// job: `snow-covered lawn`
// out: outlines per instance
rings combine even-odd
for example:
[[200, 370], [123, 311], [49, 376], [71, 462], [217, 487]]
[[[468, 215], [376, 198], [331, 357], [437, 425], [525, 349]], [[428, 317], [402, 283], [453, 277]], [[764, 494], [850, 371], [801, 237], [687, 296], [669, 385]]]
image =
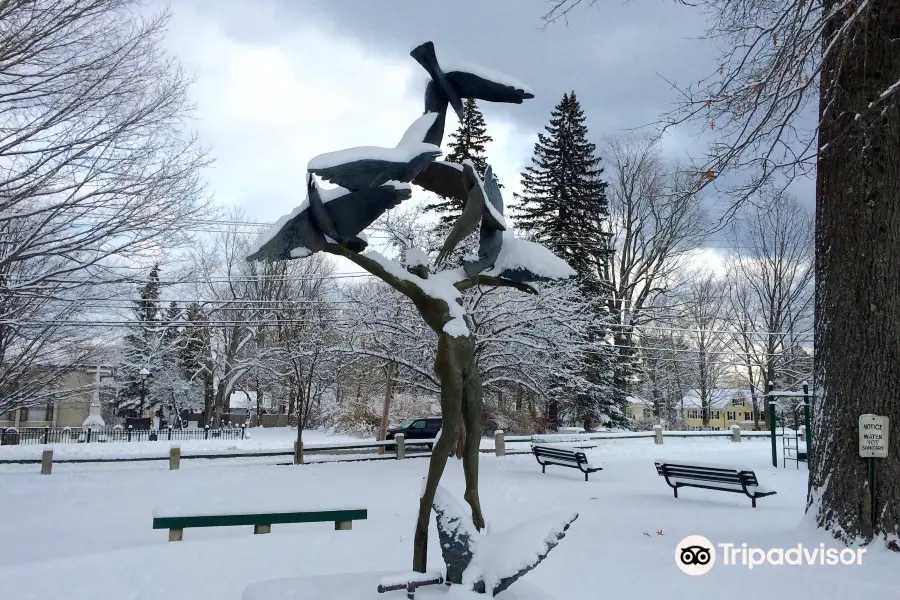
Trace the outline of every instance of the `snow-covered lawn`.
[[[3, 517], [0, 557], [0, 588], [3, 598], [234, 600], [253, 582], [315, 574], [408, 571], [411, 563], [412, 534], [421, 482], [429, 463], [425, 459], [290, 466], [190, 461], [172, 473], [164, 463], [84, 464], [56, 465], [50, 477], [13, 465], [0, 467], [0, 513]], [[771, 468], [769, 445], [762, 439], [734, 445], [723, 439], [667, 439], [663, 447], [648, 439], [604, 440], [589, 456], [605, 466], [586, 483], [574, 469], [548, 467], [545, 475], [531, 456], [481, 457], [481, 502], [491, 530], [501, 530], [528, 519], [553, 512], [573, 510], [581, 515], [562, 542], [525, 581], [563, 599], [664, 599], [717, 600], [785, 597], [830, 600], [867, 597], [894, 598], [900, 586], [896, 555], [877, 549], [866, 552], [862, 566], [765, 566], [752, 569], [717, 564], [707, 576], [689, 577], [675, 567], [676, 543], [690, 534], [704, 535], [714, 543], [730, 542], [764, 548], [833, 545], [803, 521], [806, 492], [806, 470]], [[184, 542], [167, 543], [167, 531], [151, 530], [152, 511], [170, 505], [212, 507], [218, 498], [253, 506], [338, 507], [356, 506], [368, 509], [368, 520], [354, 522], [352, 531], [333, 531], [333, 523], [274, 525], [270, 535], [252, 535], [252, 527], [184, 530]], [[653, 457], [734, 464], [755, 469], [761, 484], [779, 493], [760, 500], [755, 510], [744, 495], [684, 488], [677, 501], [653, 467]], [[451, 458], [443, 484], [461, 499], [463, 484], [461, 463]], [[436, 532], [432, 526], [429, 568], [442, 568]], [[381, 596], [386, 600], [405, 597], [401, 591]]]

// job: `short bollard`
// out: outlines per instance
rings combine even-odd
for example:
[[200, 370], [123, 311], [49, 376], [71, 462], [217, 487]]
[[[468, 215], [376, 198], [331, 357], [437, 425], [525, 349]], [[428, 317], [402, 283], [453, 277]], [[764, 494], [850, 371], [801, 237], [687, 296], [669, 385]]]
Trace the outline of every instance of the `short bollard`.
[[663, 437], [663, 430], [661, 425], [655, 425], [653, 429], [654, 429], [654, 436], [655, 444], [660, 445], [664, 444]]
[[170, 470], [178, 470], [180, 466], [180, 460], [181, 456], [180, 451], [180, 447], [170, 447], [169, 466]]
[[41, 474], [44, 475], [51, 475], [52, 469], [53, 449], [47, 449], [42, 451]]
[[399, 433], [395, 435], [396, 449], [396, 459], [405, 459], [405, 434]]
[[496, 430], [495, 433], [495, 456], [505, 456], [505, 445], [504, 430]]
[[732, 437], [730, 441], [740, 443], [741, 441], [741, 431], [740, 426], [736, 425], [731, 425], [731, 429]]

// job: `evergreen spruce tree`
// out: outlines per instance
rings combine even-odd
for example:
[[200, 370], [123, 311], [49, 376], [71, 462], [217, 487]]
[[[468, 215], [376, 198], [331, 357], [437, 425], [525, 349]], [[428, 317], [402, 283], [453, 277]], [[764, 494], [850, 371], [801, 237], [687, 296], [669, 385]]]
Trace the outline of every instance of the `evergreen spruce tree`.
[[[479, 176], [483, 178], [488, 164], [486, 154], [486, 144], [492, 141], [492, 137], [487, 134], [486, 126], [483, 115], [478, 108], [474, 99], [467, 99], [464, 105], [463, 115], [458, 128], [451, 136], [450, 147], [450, 152], [446, 157], [447, 161], [461, 164], [466, 160], [470, 160]], [[464, 203], [454, 198], [439, 197], [436, 201], [426, 206], [427, 211], [440, 213], [440, 227], [449, 229], [463, 211]]]
[[596, 145], [589, 142], [584, 113], [573, 91], [566, 94], [552, 112], [550, 122], [545, 133], [539, 133], [531, 164], [522, 174], [522, 194], [514, 195], [519, 204], [518, 225], [565, 260], [580, 274], [583, 284], [597, 292], [601, 290], [600, 273], [604, 273], [609, 251], [607, 184], [602, 179], [601, 159], [595, 155]]
[[184, 378], [188, 381], [202, 387], [203, 409], [203, 423], [208, 423], [214, 396], [213, 377], [211, 365], [210, 328], [206, 325], [208, 318], [199, 304], [193, 302], [187, 309], [185, 326], [181, 333], [182, 339], [179, 345], [181, 356], [179, 363]]
[[[589, 142], [585, 116], [574, 91], [566, 94], [552, 112], [550, 123], [538, 137], [531, 164], [522, 174], [522, 194], [514, 195], [519, 204], [517, 224], [536, 240], [567, 261], [578, 273], [584, 294], [592, 300], [599, 317], [605, 322], [607, 316], [602, 299], [605, 287], [600, 276], [605, 272], [610, 249], [609, 218], [606, 184], [602, 178], [601, 158], [595, 155], [596, 145]], [[583, 365], [585, 381], [590, 385], [573, 389], [569, 382], [560, 382], [559, 391], [570, 403], [568, 413], [589, 427], [599, 424], [606, 416], [614, 422], [624, 418], [624, 404], [611, 401], [612, 373], [610, 362], [614, 353], [590, 356]], [[548, 411], [552, 427], [559, 411], [557, 399], [552, 399]], [[606, 336], [608, 329], [600, 326], [592, 335], [602, 338]]]
[[[140, 416], [142, 388], [140, 373], [141, 368], [149, 368], [152, 376], [156, 351], [159, 344], [159, 329], [163, 317], [159, 298], [160, 292], [159, 265], [154, 265], [149, 274], [148, 280], [139, 290], [139, 299], [135, 301], [133, 309], [135, 320], [135, 324], [125, 339], [125, 354], [121, 371], [122, 385], [118, 408], [121, 415], [129, 414]], [[147, 392], [147, 382], [144, 381], [144, 409], [149, 407], [151, 400]]]

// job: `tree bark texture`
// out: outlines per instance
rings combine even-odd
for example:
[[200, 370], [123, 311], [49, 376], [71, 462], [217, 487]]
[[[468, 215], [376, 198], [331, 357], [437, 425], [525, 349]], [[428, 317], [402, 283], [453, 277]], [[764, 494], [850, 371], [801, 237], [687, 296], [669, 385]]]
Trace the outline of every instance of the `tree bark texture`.
[[[815, 386], [817, 397], [808, 510], [813, 510], [819, 524], [843, 541], [885, 539], [890, 548], [899, 551], [900, 519], [900, 107], [897, 93], [882, 99], [883, 92], [900, 80], [900, 3], [896, 0], [870, 0], [867, 8], [824, 61], [821, 83], [821, 117], [817, 182], [816, 236]], [[858, 456], [858, 417], [867, 413], [890, 416], [890, 451], [887, 459], [876, 459], [876, 494], [872, 497], [865, 460]], [[826, 32], [826, 45], [850, 13], [841, 12]], [[835, 0], [825, 1], [826, 12], [838, 4]], [[874, 522], [870, 508], [875, 501]]]

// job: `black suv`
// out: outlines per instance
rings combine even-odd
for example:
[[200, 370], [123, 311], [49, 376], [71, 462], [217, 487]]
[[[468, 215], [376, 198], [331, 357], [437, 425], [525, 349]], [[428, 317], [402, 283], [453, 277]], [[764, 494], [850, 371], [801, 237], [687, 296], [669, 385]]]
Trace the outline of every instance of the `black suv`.
[[399, 427], [388, 430], [387, 439], [392, 440], [396, 434], [401, 433], [405, 435], [405, 440], [420, 439], [434, 439], [442, 427], [442, 417], [426, 417], [424, 418], [408, 419], [402, 422]]

